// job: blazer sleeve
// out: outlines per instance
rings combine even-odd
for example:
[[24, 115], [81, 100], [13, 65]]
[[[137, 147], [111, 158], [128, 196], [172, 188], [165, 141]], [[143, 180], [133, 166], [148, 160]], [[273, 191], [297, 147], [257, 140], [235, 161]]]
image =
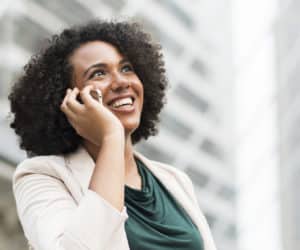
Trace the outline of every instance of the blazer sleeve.
[[38, 173], [22, 171], [18, 171], [19, 168], [24, 169], [26, 164], [31, 164], [29, 160], [17, 168], [13, 178], [13, 189], [17, 207], [18, 214], [26, 237], [34, 249], [41, 250], [98, 250], [111, 249], [107, 247], [114, 241], [125, 244], [127, 240], [123, 225], [128, 217], [125, 206], [121, 213], [93, 190], [88, 190], [83, 196], [79, 203], [76, 203], [64, 184], [60, 179], [50, 175]]

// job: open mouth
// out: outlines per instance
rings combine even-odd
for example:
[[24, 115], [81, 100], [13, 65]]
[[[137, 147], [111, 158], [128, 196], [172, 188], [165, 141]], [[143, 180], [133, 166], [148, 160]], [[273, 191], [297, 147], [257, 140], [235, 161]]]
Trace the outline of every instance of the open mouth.
[[114, 110], [123, 111], [130, 111], [134, 110], [134, 105], [133, 107], [134, 101], [135, 101], [133, 97], [124, 97], [126, 98], [119, 99], [112, 102], [107, 105]]

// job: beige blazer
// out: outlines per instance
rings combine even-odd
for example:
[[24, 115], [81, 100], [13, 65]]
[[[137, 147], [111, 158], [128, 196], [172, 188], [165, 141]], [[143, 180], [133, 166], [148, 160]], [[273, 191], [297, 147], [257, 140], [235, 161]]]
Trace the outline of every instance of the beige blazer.
[[[68, 155], [39, 156], [27, 159], [18, 165], [13, 177], [13, 187], [18, 213], [25, 235], [33, 249], [38, 250], [129, 250], [124, 224], [128, 216], [125, 206], [120, 212], [98, 194], [88, 188], [94, 165], [93, 160], [84, 148], [80, 147], [76, 152]], [[149, 160], [137, 152], [133, 152], [163, 184], [187, 212], [198, 228], [204, 241], [205, 250], [216, 250], [207, 222], [198, 206], [192, 183], [185, 173], [171, 166], [158, 162]]]

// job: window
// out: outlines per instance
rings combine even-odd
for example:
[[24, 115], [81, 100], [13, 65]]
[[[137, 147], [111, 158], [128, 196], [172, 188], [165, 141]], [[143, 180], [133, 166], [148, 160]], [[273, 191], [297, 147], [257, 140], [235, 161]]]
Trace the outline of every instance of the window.
[[177, 56], [179, 56], [182, 54], [183, 50], [183, 46], [179, 44], [176, 40], [166, 33], [168, 32], [163, 31], [157, 26], [146, 18], [142, 16], [137, 16], [136, 19], [143, 24], [143, 28], [144, 27], [146, 31], [150, 32], [153, 36], [154, 39], [162, 44], [166, 49], [171, 51], [171, 53]]
[[111, 7], [114, 11], [119, 12], [120, 12], [125, 3], [125, 0], [102, 0], [102, 2]]
[[158, 27], [152, 22], [145, 17], [140, 15], [137, 15], [135, 18], [136, 21], [142, 24], [144, 30], [145, 30], [151, 34], [153, 36], [154, 40], [159, 41], [160, 33], [161, 33]]
[[146, 156], [153, 159], [157, 161], [160, 161], [165, 163], [170, 164], [174, 161], [174, 156], [172, 156], [168, 153], [162, 148], [155, 147], [155, 146], [149, 143], [141, 143], [137, 145], [137, 150]]
[[6, 101], [10, 90], [10, 88], [14, 81], [18, 78], [19, 74], [15, 71], [14, 72], [11, 68], [3, 67], [5, 66], [0, 66], [0, 99], [4, 97]]
[[232, 240], [237, 238], [237, 233], [236, 226], [232, 224], [230, 224], [230, 226], [229, 224], [225, 230], [225, 234], [229, 239], [233, 239]]
[[169, 36], [166, 32], [161, 32], [160, 34], [160, 38], [161, 42], [165, 48], [171, 51], [174, 55], [179, 56], [181, 55], [183, 51], [183, 47], [173, 38]]
[[34, 0], [37, 4], [41, 5], [47, 9], [62, 20], [66, 22], [71, 25], [76, 24], [90, 20], [93, 16], [92, 13], [83, 6], [76, 1], [71, 0], [67, 0], [56, 2], [58, 1], [40, 0]]
[[12, 41], [10, 41], [13, 30], [12, 27], [14, 27], [10, 24], [12, 24], [12, 16], [11, 16], [7, 14], [3, 13], [3, 15], [0, 19], [0, 30], [1, 34], [0, 39], [0, 43], [10, 42]]
[[177, 137], [184, 140], [189, 138], [189, 137], [192, 133], [193, 132], [191, 128], [190, 128], [185, 124], [173, 115], [169, 113], [165, 112], [164, 112], [161, 117], [161, 123], [164, 128], [172, 133]]
[[232, 201], [235, 199], [235, 190], [233, 188], [226, 185], [220, 185], [222, 186], [218, 189], [217, 194], [222, 198], [225, 200]]
[[186, 87], [185, 87], [183, 83], [181, 83], [177, 85], [174, 91], [174, 92], [177, 96], [181, 97], [183, 101], [184, 101], [191, 106], [196, 109], [201, 111], [203, 113], [207, 112], [209, 109], [209, 103], [204, 99], [198, 95], [194, 93]]
[[[13, 248], [18, 249], [26, 249], [26, 243], [21, 234], [22, 230], [18, 221], [16, 208], [11, 187], [11, 182], [5, 178], [2, 178], [0, 173], [0, 194], [1, 198], [0, 203], [0, 214], [1, 236], [1, 249], [9, 249]], [[0, 165], [2, 164], [0, 159]]]
[[198, 170], [196, 166], [190, 166], [192, 165], [188, 166], [185, 172], [188, 174], [194, 184], [200, 187], [204, 187], [208, 184], [209, 180], [209, 177], [203, 173], [202, 173]]
[[191, 69], [197, 74], [198, 74], [203, 77], [207, 75], [207, 69], [203, 62], [198, 59], [194, 59], [191, 64]]
[[209, 213], [204, 213], [208, 223], [211, 229], [212, 228], [215, 226], [215, 225], [217, 221], [216, 217]]
[[192, 16], [188, 14], [179, 6], [177, 4], [174, 0], [168, 0], [160, 1], [156, 0], [160, 6], [162, 6], [180, 21], [185, 27], [186, 28], [190, 29], [190, 30], [194, 28], [194, 20], [190, 17]]
[[36, 52], [40, 49], [42, 45], [42, 41], [46, 38], [50, 37], [50, 33], [47, 30], [37, 23], [34, 22], [29, 18], [25, 16], [21, 16], [14, 20], [14, 28], [15, 26], [14, 35], [14, 39], [15, 43], [22, 47], [30, 52]]
[[222, 160], [223, 158], [223, 153], [219, 147], [219, 146], [209, 139], [207, 138], [205, 138], [201, 143], [199, 146], [199, 149], [212, 156], [215, 158]]

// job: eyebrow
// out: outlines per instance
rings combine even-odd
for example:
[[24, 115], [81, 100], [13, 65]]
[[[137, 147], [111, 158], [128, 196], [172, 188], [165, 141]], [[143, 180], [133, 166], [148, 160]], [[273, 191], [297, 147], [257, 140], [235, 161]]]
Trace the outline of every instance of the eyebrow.
[[[94, 64], [89, 67], [84, 71], [83, 76], [84, 78], [86, 75], [92, 68], [105, 67], [108, 65], [104, 63], [97, 63], [95, 64]], [[128, 62], [129, 64], [129, 60], [126, 58], [122, 59], [119, 63], [120, 64], [126, 63]]]

